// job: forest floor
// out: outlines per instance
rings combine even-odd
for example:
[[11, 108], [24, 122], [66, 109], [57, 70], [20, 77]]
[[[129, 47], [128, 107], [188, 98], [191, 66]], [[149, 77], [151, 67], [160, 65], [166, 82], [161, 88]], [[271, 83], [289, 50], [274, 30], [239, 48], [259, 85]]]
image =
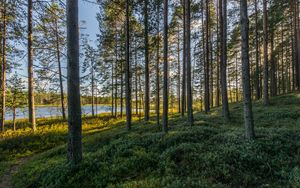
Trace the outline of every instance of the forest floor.
[[23, 165], [29, 160], [30, 160], [30, 157], [25, 157], [23, 158], [17, 159], [14, 163], [9, 166], [10, 167], [6, 169], [1, 177], [0, 182], [0, 187], [6, 188], [10, 188], [13, 187], [12, 184], [12, 177], [18, 172], [19, 168]]
[[0, 136], [0, 178], [5, 184], [0, 184], [0, 187], [51, 187], [300, 187], [300, 94], [289, 94], [272, 98], [270, 106], [264, 107], [260, 101], [255, 102], [253, 107], [256, 135], [256, 141], [246, 141], [243, 136], [243, 108], [242, 103], [230, 104], [231, 118], [230, 122], [225, 122], [221, 116], [221, 108], [213, 108], [209, 114], [195, 112], [195, 126], [188, 126], [185, 119], [176, 114], [170, 116], [170, 132], [166, 135], [162, 134], [160, 128], [156, 126], [155, 116], [147, 123], [134, 118], [134, 126], [130, 132], [125, 130], [125, 119], [114, 119], [105, 114], [95, 118], [85, 118], [83, 126], [83, 162], [76, 168], [71, 168], [66, 160], [66, 149], [67, 123], [61, 120], [38, 120], [38, 132], [33, 133], [21, 123], [17, 126], [23, 127], [16, 132], [8, 131]]

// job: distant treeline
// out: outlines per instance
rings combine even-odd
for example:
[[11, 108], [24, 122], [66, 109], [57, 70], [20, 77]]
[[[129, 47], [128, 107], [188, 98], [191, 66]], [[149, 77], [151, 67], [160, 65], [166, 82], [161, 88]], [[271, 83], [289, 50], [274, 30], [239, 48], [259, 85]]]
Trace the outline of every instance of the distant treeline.
[[[42, 93], [36, 93], [35, 95], [35, 99], [36, 105], [60, 105], [61, 103], [60, 98], [60, 94], [58, 93], [50, 93], [44, 92]], [[98, 104], [110, 104], [111, 98], [111, 97], [102, 96], [100, 97], [95, 97], [95, 103]], [[84, 105], [91, 104], [92, 102], [92, 97], [90, 96], [81, 96], [81, 104]], [[65, 97], [65, 102], [67, 102], [67, 100]]]

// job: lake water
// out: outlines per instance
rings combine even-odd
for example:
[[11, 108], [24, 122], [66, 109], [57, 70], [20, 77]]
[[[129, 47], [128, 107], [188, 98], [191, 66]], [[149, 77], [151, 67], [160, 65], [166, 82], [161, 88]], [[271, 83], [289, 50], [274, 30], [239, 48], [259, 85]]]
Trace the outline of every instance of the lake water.
[[[62, 114], [61, 107], [52, 106], [48, 106], [46, 107], [36, 107], [36, 116], [37, 118], [56, 117], [62, 116]], [[17, 119], [21, 119], [28, 118], [28, 108], [20, 109], [18, 108], [16, 111], [16, 115]], [[109, 106], [97, 106], [97, 110], [94, 106], [95, 113], [99, 114], [102, 113], [106, 113], [111, 112], [111, 107]], [[82, 106], [82, 114], [83, 116], [92, 114], [92, 107], [90, 106]], [[7, 109], [7, 111], [5, 115], [6, 120], [12, 120], [13, 118], [13, 114], [11, 110]]]

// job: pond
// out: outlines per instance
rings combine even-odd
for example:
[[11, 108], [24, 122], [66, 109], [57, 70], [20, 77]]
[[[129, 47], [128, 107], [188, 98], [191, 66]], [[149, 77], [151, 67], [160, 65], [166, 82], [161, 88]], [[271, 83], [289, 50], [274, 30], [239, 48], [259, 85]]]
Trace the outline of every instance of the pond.
[[[36, 107], [36, 118], [42, 118], [57, 117], [62, 116], [62, 112], [61, 107], [55, 106], [44, 106], [42, 107]], [[19, 119], [23, 119], [28, 118], [28, 108], [18, 108], [16, 111], [16, 118]], [[112, 112], [111, 111], [111, 107], [109, 106], [95, 106], [94, 109], [96, 114]], [[92, 113], [92, 106], [82, 106], [82, 115], [84, 116], [93, 114]], [[13, 114], [12, 110], [8, 109], [5, 115], [6, 120], [12, 120], [13, 118]], [[67, 111], [67, 106], [66, 109]]]

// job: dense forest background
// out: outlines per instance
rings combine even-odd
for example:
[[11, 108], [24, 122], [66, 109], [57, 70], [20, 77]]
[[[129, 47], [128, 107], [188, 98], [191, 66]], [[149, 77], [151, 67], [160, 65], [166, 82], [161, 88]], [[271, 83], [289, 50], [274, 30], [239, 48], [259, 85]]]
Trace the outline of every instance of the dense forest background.
[[[184, 25], [186, 19], [184, 5], [182, 1], [170, 1], [169, 5], [168, 58], [168, 69], [169, 107], [180, 112], [187, 111], [188, 94], [190, 89], [193, 96], [193, 108], [198, 111], [208, 111], [212, 107], [222, 105], [222, 88], [225, 84], [227, 102], [234, 102], [243, 100], [242, 78], [242, 65], [240, 11], [240, 3], [236, 1], [194, 1], [190, 2], [189, 38], [190, 54], [189, 60], [185, 59], [186, 32]], [[2, 1], [1, 10], [1, 72], [2, 114], [5, 114], [5, 106], [12, 107], [16, 103], [30, 105], [26, 97], [21, 97], [20, 101], [13, 101], [17, 89], [25, 95], [33, 92], [35, 96], [36, 105], [61, 104], [64, 109], [66, 105], [66, 22], [65, 1], [37, 1], [32, 4], [32, 13], [31, 28], [32, 42], [28, 44], [28, 23], [27, 4], [21, 1]], [[267, 2], [255, 0], [248, 2], [249, 26], [249, 61], [251, 98], [255, 100], [262, 98], [268, 104], [268, 95], [273, 96], [297, 90], [299, 86], [298, 46], [299, 20], [298, 2], [293, 0], [287, 1], [276, 0]], [[81, 89], [82, 99], [82, 104], [101, 103], [110, 104], [114, 110], [125, 105], [125, 82], [126, 24], [125, 3], [121, 1], [110, 1], [92, 2], [86, 1], [99, 7], [97, 17], [99, 24], [99, 33], [97, 41], [91, 41], [88, 35], [81, 34], [80, 39], [80, 57]], [[145, 109], [145, 116], [149, 116], [149, 110], [157, 110], [162, 103], [163, 77], [163, 10], [162, 1], [149, 1], [131, 1], [129, 9], [130, 41], [129, 57], [131, 69], [130, 74], [132, 103], [135, 113], [140, 113], [139, 109]], [[26, 67], [27, 48], [29, 44], [32, 52], [30, 59], [32, 63], [30, 71]], [[85, 24], [83, 20], [80, 24], [80, 30], [85, 30]], [[187, 88], [187, 80], [190, 74], [191, 88]], [[187, 73], [187, 65], [191, 66]], [[227, 52], [223, 58], [223, 51]], [[29, 84], [34, 90], [30, 90]]]

